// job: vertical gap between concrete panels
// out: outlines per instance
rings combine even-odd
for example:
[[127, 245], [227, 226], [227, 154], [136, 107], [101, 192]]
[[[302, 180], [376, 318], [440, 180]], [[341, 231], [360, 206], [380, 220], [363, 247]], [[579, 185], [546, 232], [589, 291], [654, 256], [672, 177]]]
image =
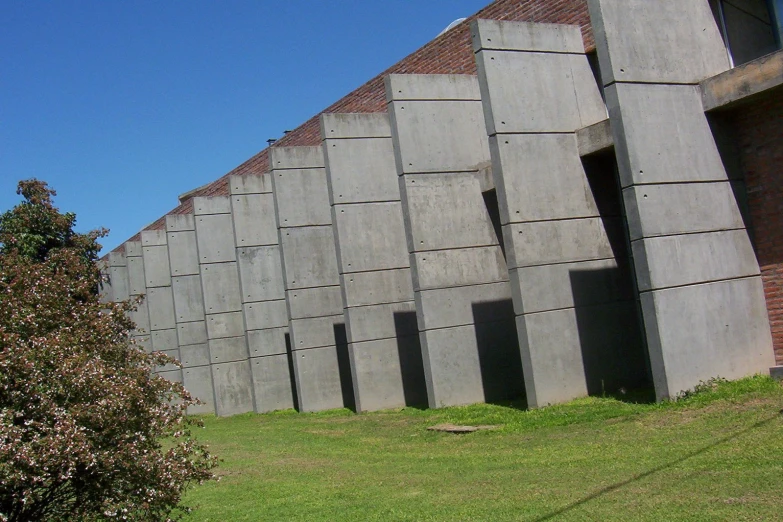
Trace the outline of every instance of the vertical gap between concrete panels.
[[289, 376], [292, 393], [293, 408], [298, 411], [300, 411], [298, 394], [298, 388], [295, 376], [294, 361], [294, 355], [292, 350], [290, 334], [286, 332], [284, 336], [286, 348], [286, 353], [289, 371]]
[[[607, 232], [614, 257], [619, 267], [625, 262], [627, 267], [627, 276], [624, 281], [631, 289], [630, 294], [634, 298], [627, 304], [635, 309], [633, 315], [636, 324], [625, 344], [617, 345], [621, 352], [613, 354], [612, 360], [608, 367], [611, 375], [616, 376], [616, 382], [608, 382], [604, 379], [597, 379], [590, 374], [607, 363], [599, 360], [600, 346], [597, 351], [589, 349], [589, 338], [581, 338], [581, 344], [589, 393], [594, 395], [599, 393], [625, 391], [629, 389], [638, 389], [642, 394], [634, 394], [634, 398], [641, 396], [654, 397], [646, 392], [652, 392], [652, 373], [645, 333], [638, 286], [625, 207], [622, 195], [618, 169], [613, 147], [582, 158], [582, 162], [590, 188], [593, 193], [604, 228]], [[577, 322], [579, 326], [580, 338], [591, 321], [589, 314], [577, 308]], [[572, 284], [579, 285], [577, 276], [572, 275]]]

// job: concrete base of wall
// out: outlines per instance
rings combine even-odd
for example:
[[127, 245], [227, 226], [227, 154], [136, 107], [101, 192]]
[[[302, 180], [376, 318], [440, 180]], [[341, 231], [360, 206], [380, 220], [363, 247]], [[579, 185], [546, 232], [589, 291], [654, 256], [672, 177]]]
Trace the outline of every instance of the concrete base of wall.
[[772, 378], [779, 381], [783, 381], [783, 366], [775, 366], [771, 368], [770, 369], [770, 374]]

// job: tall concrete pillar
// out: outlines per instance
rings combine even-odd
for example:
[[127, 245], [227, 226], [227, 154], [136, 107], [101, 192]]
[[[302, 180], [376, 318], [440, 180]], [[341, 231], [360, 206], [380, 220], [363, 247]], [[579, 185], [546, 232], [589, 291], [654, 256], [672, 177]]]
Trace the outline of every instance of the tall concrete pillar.
[[[173, 296], [172, 290], [166, 231], [161, 229], [141, 232], [142, 253], [146, 292], [146, 299], [150, 321], [150, 328], [151, 350], [164, 353], [178, 360], [179, 354]], [[167, 365], [158, 369], [158, 373], [170, 380], [181, 382], [181, 370], [173, 365]]]
[[474, 76], [444, 75], [392, 75], [386, 78], [386, 90], [410, 261], [429, 405], [435, 407], [499, 400], [520, 395], [523, 389], [521, 366], [507, 267], [493, 217], [496, 210], [496, 200], [488, 167], [490, 158], [478, 82]]
[[146, 279], [144, 273], [144, 269], [142, 249], [142, 243], [139, 241], [129, 241], [125, 243], [125, 249], [128, 273], [128, 290], [130, 298], [135, 299], [142, 298], [135, 311], [129, 315], [136, 325], [136, 329], [132, 332], [132, 336], [138, 345], [142, 347], [147, 351], [151, 351], [150, 330], [150, 321], [146, 293]]
[[232, 415], [254, 410], [253, 388], [245, 329], [230, 200], [228, 196], [193, 198], [194, 215], [199, 265], [206, 322], [206, 329], [215, 401], [215, 411], [218, 416]]
[[659, 398], [671, 397], [711, 377], [736, 378], [755, 373], [766, 373], [773, 363], [771, 338], [759, 270], [734, 192], [703, 111], [698, 82], [729, 68], [726, 51], [707, 1], [658, 0], [588, 0], [595, 35], [619, 169], [656, 392]]
[[498, 197], [521, 350], [528, 404], [534, 408], [586, 395], [645, 383], [646, 369], [616, 179], [611, 170], [599, 179], [588, 180], [577, 146], [575, 130], [606, 120], [607, 112], [585, 54], [579, 26], [477, 20], [471, 27]]
[[271, 174], [232, 176], [229, 180], [233, 224], [240, 281], [241, 299], [244, 316], [254, 390], [256, 411], [263, 412], [293, 408], [293, 389], [286, 343], [288, 320], [272, 189]]
[[270, 153], [276, 213], [289, 318], [290, 337], [298, 402], [300, 411], [316, 411], [354, 405], [348, 394], [352, 395], [348, 365], [340, 359], [347, 350], [344, 328], [343, 308], [322, 147], [272, 147]]
[[322, 114], [321, 119], [323, 145], [336, 245], [337, 259], [345, 309], [346, 326], [356, 406], [358, 412], [406, 406], [426, 404], [426, 394], [407, 246], [388, 114]]
[[194, 214], [166, 215], [167, 242], [178, 344], [184, 386], [194, 396], [201, 400], [204, 404], [188, 407], [188, 413], [215, 413], [214, 394], [206, 329], [206, 323], [194, 219]]

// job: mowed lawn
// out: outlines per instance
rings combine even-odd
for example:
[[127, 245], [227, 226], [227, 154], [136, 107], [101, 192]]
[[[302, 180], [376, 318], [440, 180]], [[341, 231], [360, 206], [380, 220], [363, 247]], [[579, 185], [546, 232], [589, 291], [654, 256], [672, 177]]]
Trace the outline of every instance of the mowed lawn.
[[[186, 521], [276, 520], [290, 521], [443, 521], [644, 520], [655, 521], [698, 520], [783, 520], [783, 386], [768, 378], [757, 377], [729, 383], [719, 383], [681, 401], [658, 404], [640, 404], [608, 398], [590, 398], [530, 412], [504, 405], [482, 405], [426, 411], [411, 409], [357, 415], [346, 410], [315, 414], [281, 413], [204, 419], [205, 427], [195, 432], [222, 460], [218, 473], [221, 480], [192, 488], [184, 498], [193, 511]], [[498, 429], [459, 435], [427, 431], [427, 427], [446, 422], [471, 425], [497, 425]]]

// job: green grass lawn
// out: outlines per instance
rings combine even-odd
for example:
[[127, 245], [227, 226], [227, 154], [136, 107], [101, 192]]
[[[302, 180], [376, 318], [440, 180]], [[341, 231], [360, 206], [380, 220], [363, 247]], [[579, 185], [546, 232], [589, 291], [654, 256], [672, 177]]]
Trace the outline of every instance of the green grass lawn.
[[[769, 378], [758, 377], [729, 383], [720, 383], [679, 401], [656, 404], [638, 404], [607, 398], [589, 398], [529, 412], [503, 405], [481, 405], [425, 411], [414, 409], [357, 415], [346, 410], [315, 414], [287, 412], [263, 415], [249, 414], [226, 418], [204, 417], [205, 428], [195, 432], [222, 460], [218, 473], [221, 479], [189, 490], [184, 501], [194, 509], [187, 521], [273, 520], [332, 521], [404, 520], [408, 521], [679, 520], [783, 520], [783, 387]], [[443, 423], [499, 425], [496, 430], [460, 435], [427, 431], [426, 427]]]

